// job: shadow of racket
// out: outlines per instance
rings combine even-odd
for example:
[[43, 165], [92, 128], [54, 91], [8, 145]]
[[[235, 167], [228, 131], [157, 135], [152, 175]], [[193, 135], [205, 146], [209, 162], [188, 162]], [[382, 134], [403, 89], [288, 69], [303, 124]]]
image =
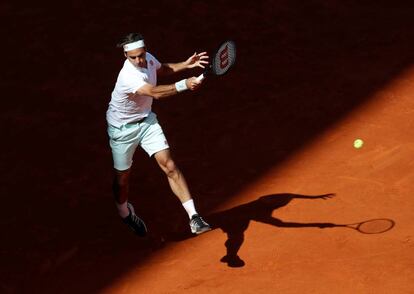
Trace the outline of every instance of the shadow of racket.
[[369, 220], [357, 223], [349, 224], [342, 224], [344, 225], [337, 224], [334, 226], [339, 227], [344, 227], [356, 230], [357, 231], [364, 234], [377, 234], [384, 233], [390, 230], [395, 226], [395, 222], [393, 220], [389, 219], [373, 219]]

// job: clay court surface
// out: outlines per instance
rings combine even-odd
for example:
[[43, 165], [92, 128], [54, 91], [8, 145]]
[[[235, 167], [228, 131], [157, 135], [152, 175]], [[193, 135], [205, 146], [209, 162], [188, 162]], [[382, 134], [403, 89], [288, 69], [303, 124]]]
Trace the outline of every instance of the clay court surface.
[[[96, 1], [84, 2], [75, 0], [64, 3], [1, 4], [3, 17], [3, 59], [1, 125], [1, 193], [0, 293], [317, 293], [384, 293], [401, 294], [414, 293], [414, 98], [414, 7], [411, 1], [256, 1], [243, 4], [237, 1]], [[197, 237], [189, 236], [187, 215], [168, 187], [166, 178], [153, 161], [140, 150], [135, 154], [130, 200], [151, 231], [149, 240], [138, 239], [120, 222], [111, 195], [112, 161], [106, 133], [105, 110], [124, 56], [115, 46], [119, 38], [130, 31], [143, 32], [150, 52], [163, 62], [182, 61], [195, 51], [212, 50], [224, 39], [232, 38], [238, 46], [238, 60], [233, 70], [224, 78], [207, 80], [197, 92], [188, 92], [154, 104], [154, 108], [169, 140], [175, 160], [187, 178], [199, 210], [215, 229]], [[384, 233], [366, 234], [339, 225], [361, 222], [372, 219], [388, 219], [395, 225]], [[196, 70], [186, 74], [160, 79], [160, 83], [170, 83], [201, 72]], [[366, 143], [358, 150], [352, 146], [357, 137]]]

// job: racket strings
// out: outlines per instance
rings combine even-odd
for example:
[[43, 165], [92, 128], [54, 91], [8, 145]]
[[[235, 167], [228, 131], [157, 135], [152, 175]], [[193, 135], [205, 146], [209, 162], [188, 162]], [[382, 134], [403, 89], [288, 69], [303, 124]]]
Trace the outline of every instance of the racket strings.
[[357, 228], [360, 232], [368, 234], [377, 234], [385, 232], [389, 230], [393, 227], [395, 223], [391, 220], [387, 219], [375, 219], [377, 220], [372, 220], [360, 223]]
[[235, 61], [236, 57], [236, 50], [235, 43], [231, 41], [227, 41], [221, 45], [219, 49], [215, 55], [212, 64], [212, 69], [216, 75], [221, 75], [227, 72], [233, 65]]

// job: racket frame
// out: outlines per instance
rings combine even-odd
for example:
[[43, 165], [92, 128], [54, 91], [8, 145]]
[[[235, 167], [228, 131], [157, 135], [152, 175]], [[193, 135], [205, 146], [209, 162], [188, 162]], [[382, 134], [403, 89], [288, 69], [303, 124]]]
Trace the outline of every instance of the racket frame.
[[[358, 223], [343, 225], [344, 226], [349, 228], [354, 229], [361, 233], [366, 234], [378, 234], [386, 232], [390, 230], [395, 226], [395, 222], [393, 220], [389, 219], [373, 219], [369, 220]], [[369, 223], [375, 222], [376, 221], [385, 221], [389, 223], [389, 226], [384, 229], [378, 231], [372, 232], [361, 230], [361, 227], [366, 224]]]
[[[235, 61], [236, 57], [236, 51], [237, 53], [235, 42], [231, 40], [227, 40], [223, 42], [222, 42], [216, 51], [211, 62], [208, 65], [204, 72], [196, 78], [198, 80], [196, 81], [201, 81], [205, 79], [211, 72], [215, 75], [223, 75], [227, 73], [230, 69], [230, 68], [234, 66]], [[226, 44], [231, 44], [232, 47], [234, 51], [233, 55], [234, 55], [233, 61], [229, 66], [224, 72], [220, 74], [215, 71], [213, 66], [217, 61], [220, 57], [219, 55], [221, 51], [219, 50]]]

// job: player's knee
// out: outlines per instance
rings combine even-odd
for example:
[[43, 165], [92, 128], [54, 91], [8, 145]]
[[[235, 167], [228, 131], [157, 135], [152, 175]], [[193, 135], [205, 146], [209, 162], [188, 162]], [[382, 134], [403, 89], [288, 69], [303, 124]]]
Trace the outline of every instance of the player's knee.
[[168, 177], [174, 177], [177, 173], [178, 170], [176, 164], [175, 166], [175, 162], [171, 159], [170, 159], [166, 161], [163, 168], [165, 172]]

